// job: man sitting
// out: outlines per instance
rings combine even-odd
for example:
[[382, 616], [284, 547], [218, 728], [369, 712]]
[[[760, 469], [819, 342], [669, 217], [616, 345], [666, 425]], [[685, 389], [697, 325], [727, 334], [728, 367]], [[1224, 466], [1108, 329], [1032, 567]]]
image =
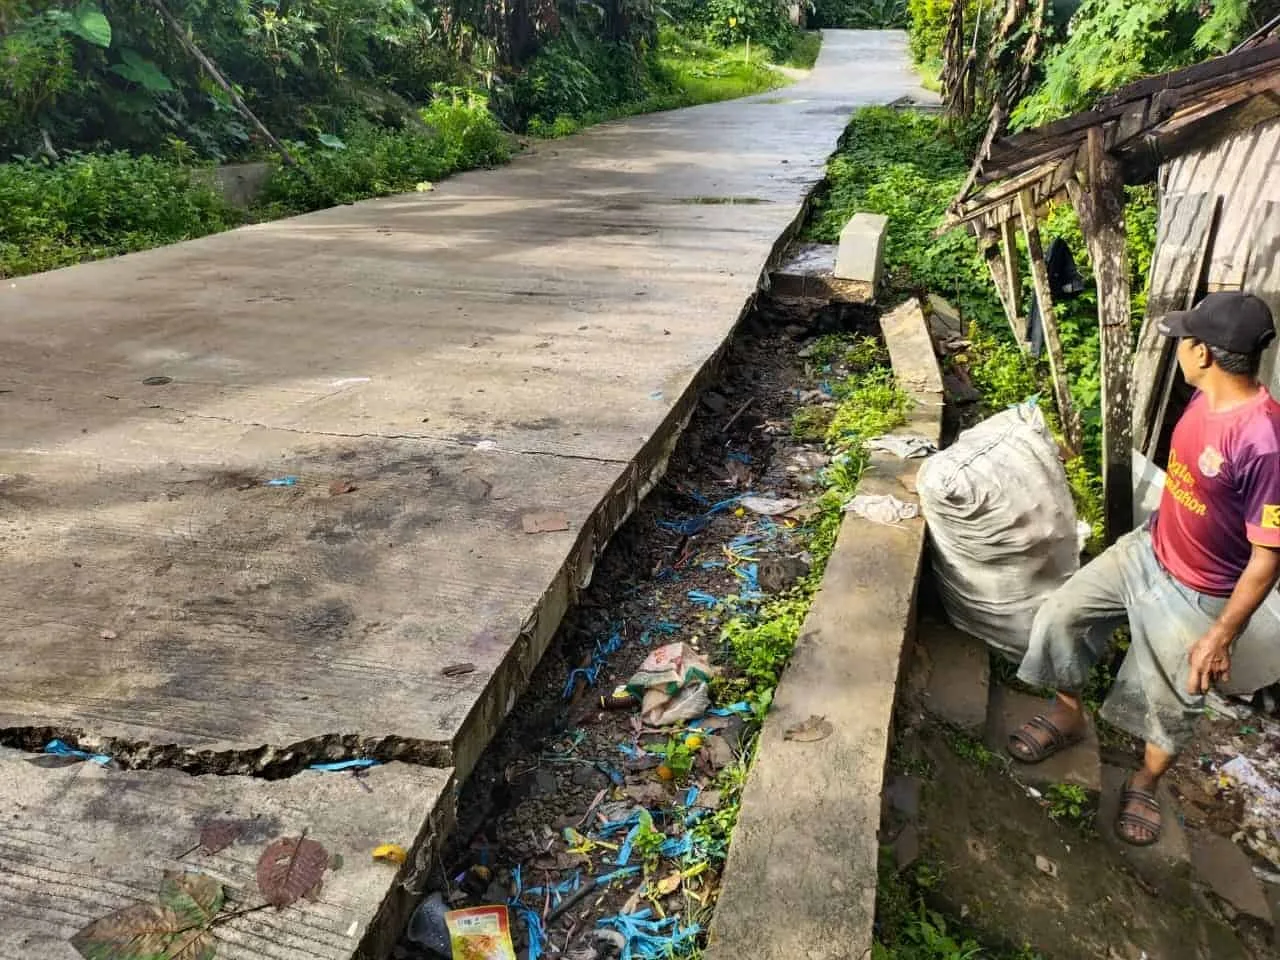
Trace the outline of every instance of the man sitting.
[[1178, 339], [1176, 356], [1184, 378], [1196, 392], [1174, 429], [1160, 508], [1144, 527], [1126, 534], [1049, 597], [1037, 614], [1019, 680], [1058, 692], [1052, 706], [1012, 735], [1007, 749], [1016, 760], [1034, 764], [1078, 741], [1086, 730], [1081, 695], [1093, 666], [1107, 650], [1115, 629], [1129, 622], [1131, 644], [1100, 714], [1108, 723], [1146, 741], [1144, 761], [1125, 786], [1117, 826], [1121, 838], [1141, 847], [1157, 841], [1162, 825], [1155, 787], [1190, 738], [1212, 682], [1229, 677], [1232, 646], [1280, 578], [1280, 406], [1257, 381], [1261, 352], [1276, 335], [1270, 310], [1260, 298], [1234, 291], [1208, 295], [1194, 310], [1172, 313], [1159, 322], [1160, 333]]

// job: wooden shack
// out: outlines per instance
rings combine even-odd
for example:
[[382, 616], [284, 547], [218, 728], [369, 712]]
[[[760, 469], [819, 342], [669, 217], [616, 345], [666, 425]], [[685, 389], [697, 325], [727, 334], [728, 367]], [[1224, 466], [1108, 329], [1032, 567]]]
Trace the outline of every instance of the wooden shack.
[[[1125, 86], [1086, 112], [1002, 139], [989, 138], [943, 226], [965, 225], [979, 240], [1015, 337], [1026, 342], [1027, 312], [1023, 304], [1018, 234], [1024, 237], [1030, 276], [1042, 320], [1047, 352], [1068, 445], [1080, 449], [1080, 423], [1071, 405], [1038, 223], [1047, 203], [1069, 199], [1078, 215], [1096, 278], [1102, 359], [1103, 471], [1109, 539], [1129, 529], [1158, 502], [1170, 432], [1188, 396], [1169, 344], [1155, 332], [1154, 321], [1170, 310], [1187, 308], [1211, 290], [1246, 289], [1264, 298], [1280, 318], [1280, 41], [1261, 34], [1226, 56]], [[1159, 219], [1146, 316], [1134, 336], [1124, 226], [1124, 186], [1154, 182], [1158, 185]], [[1272, 350], [1263, 372], [1274, 393], [1280, 394], [1280, 375]]]

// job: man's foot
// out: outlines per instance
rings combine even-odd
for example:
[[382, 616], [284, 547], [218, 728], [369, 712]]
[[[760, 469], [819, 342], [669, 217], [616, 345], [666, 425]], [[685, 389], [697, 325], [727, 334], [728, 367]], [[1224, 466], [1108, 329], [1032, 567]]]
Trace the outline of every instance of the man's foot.
[[1045, 714], [1035, 716], [1010, 736], [1007, 749], [1011, 756], [1018, 761], [1029, 764], [1038, 763], [1079, 742], [1084, 736], [1086, 725], [1082, 712], [1057, 699]]
[[1162, 817], [1160, 807], [1155, 795], [1156, 781], [1142, 782], [1147, 779], [1136, 772], [1129, 779], [1121, 795], [1121, 803], [1116, 825], [1118, 836], [1127, 843], [1140, 847], [1153, 845], [1161, 837]]

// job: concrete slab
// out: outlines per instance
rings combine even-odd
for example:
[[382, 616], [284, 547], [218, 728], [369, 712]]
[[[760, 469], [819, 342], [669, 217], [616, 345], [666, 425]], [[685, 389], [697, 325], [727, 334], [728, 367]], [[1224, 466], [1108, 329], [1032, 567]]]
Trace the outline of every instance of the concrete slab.
[[1190, 852], [1187, 834], [1178, 815], [1178, 804], [1163, 783], [1158, 789], [1157, 796], [1162, 812], [1162, 827], [1159, 841], [1148, 847], [1136, 847], [1123, 841], [1115, 828], [1120, 805], [1120, 797], [1131, 771], [1108, 764], [1102, 764], [1102, 791], [1097, 814], [1097, 829], [1102, 838], [1111, 845], [1138, 876], [1168, 899], [1188, 905], [1192, 903]]
[[[926, 532], [921, 518], [889, 526], [846, 514], [837, 542], [760, 736], [758, 754], [747, 783], [705, 955], [708, 960], [735, 960], [747, 956], [764, 960], [846, 960], [870, 955], [875, 908], [882, 796], [903, 649], [915, 630], [915, 598]], [[921, 462], [874, 454], [857, 492], [913, 499], [905, 490]], [[907, 429], [936, 440], [941, 427], [941, 410], [921, 394]], [[815, 715], [825, 717], [834, 730], [828, 738], [810, 742], [788, 740], [785, 731]], [[896, 370], [903, 338], [916, 336], [905, 323], [884, 328]], [[909, 856], [911, 835], [900, 837], [899, 856]], [[919, 336], [929, 337], [921, 315]]]
[[837, 247], [833, 244], [806, 243], [796, 243], [787, 250], [782, 262], [769, 273], [770, 293], [775, 298], [802, 299], [841, 303], [872, 303], [875, 297], [875, 286], [868, 282], [838, 279], [834, 274]]
[[1191, 862], [1197, 879], [1208, 886], [1214, 893], [1236, 910], [1269, 925], [1273, 922], [1271, 908], [1262, 888], [1262, 884], [1254, 874], [1250, 857], [1229, 839], [1207, 831], [1199, 831], [1191, 837], [1190, 850]]
[[986, 727], [990, 690], [990, 657], [985, 644], [950, 625], [934, 621], [920, 623], [917, 642], [928, 662], [928, 679], [923, 692], [922, 703], [932, 715], [974, 737], [982, 737]]
[[855, 214], [841, 231], [833, 274], [840, 279], [865, 282], [875, 287], [879, 285], [883, 268], [883, 256], [888, 217], [883, 215], [863, 212]]
[[[340, 868], [327, 871], [317, 901], [303, 900], [283, 910], [258, 910], [215, 927], [219, 960], [334, 960], [385, 956], [406, 921], [412, 900], [402, 885], [423, 869], [413, 857], [402, 867], [371, 860], [372, 849], [390, 841], [413, 851], [430, 851], [433, 838], [452, 826], [432, 813], [453, 789], [451, 772], [395, 763], [370, 769], [358, 782], [351, 774], [307, 772], [278, 781], [234, 776], [190, 776], [174, 770], [116, 772], [87, 763], [53, 769], [34, 767], [17, 751], [0, 749], [0, 907], [0, 956], [14, 960], [73, 960], [78, 957], [68, 939], [90, 922], [134, 903], [154, 901], [165, 870], [202, 872], [223, 883], [233, 900], [228, 909], [241, 910], [263, 903], [255, 884], [256, 863], [267, 845], [278, 837], [305, 834], [342, 859]], [[220, 819], [245, 821], [244, 832], [231, 846], [211, 856], [195, 850], [204, 822]]]
[[[1090, 717], [1086, 736], [1081, 742], [1037, 764], [1018, 764], [1016, 770], [1019, 780], [1042, 787], [1063, 783], [1081, 786], [1096, 797], [1102, 791], [1102, 776], [1099, 745], [1095, 725]], [[1040, 698], [998, 686], [992, 689], [986, 739], [987, 746], [1001, 756], [1007, 756], [1006, 746], [1010, 735], [1029, 719], [1045, 710], [1046, 702]]]

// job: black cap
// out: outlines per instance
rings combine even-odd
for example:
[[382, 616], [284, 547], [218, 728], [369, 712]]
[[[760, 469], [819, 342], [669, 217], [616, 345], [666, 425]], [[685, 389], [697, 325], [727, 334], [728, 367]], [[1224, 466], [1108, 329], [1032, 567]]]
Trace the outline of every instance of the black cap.
[[1171, 312], [1157, 322], [1157, 328], [1163, 336], [1193, 338], [1214, 347], [1239, 354], [1251, 355], [1265, 348], [1276, 336], [1272, 315], [1266, 303], [1257, 296], [1237, 291], [1226, 291], [1208, 294], [1193, 310]]

